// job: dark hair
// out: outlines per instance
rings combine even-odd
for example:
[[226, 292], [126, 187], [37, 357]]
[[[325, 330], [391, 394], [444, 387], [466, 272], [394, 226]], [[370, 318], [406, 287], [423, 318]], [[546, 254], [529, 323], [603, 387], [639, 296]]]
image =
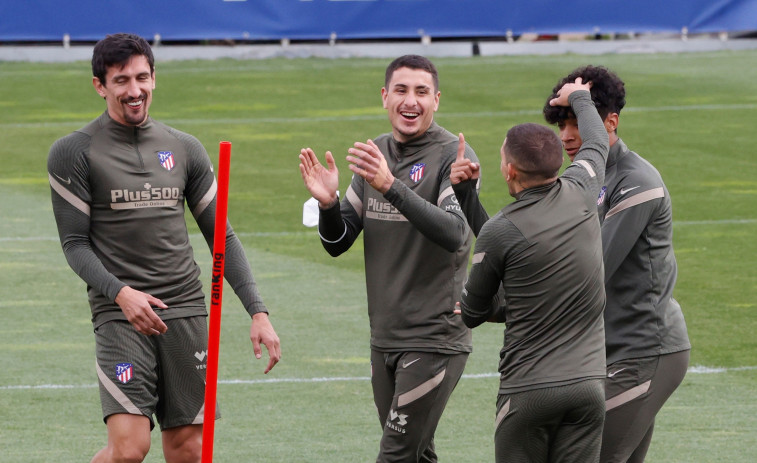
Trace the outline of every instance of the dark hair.
[[386, 69], [384, 86], [388, 87], [394, 72], [398, 69], [405, 67], [410, 69], [421, 70], [425, 71], [431, 74], [434, 85], [434, 92], [438, 91], [439, 83], [437, 70], [433, 63], [428, 58], [418, 55], [404, 55], [393, 60]]
[[561, 141], [553, 129], [539, 124], [531, 123], [523, 123], [508, 129], [505, 145], [505, 153], [507, 157], [507, 162], [512, 162], [527, 179], [547, 179], [557, 176], [563, 162]]
[[103, 85], [106, 85], [106, 78], [107, 70], [113, 66], [125, 66], [133, 56], [146, 56], [152, 74], [154, 71], [154, 57], [150, 46], [147, 41], [138, 35], [123, 33], [109, 35], [97, 42], [93, 50], [92, 63], [92, 68], [93, 76], [98, 78]]
[[587, 65], [576, 69], [567, 76], [561, 79], [554, 88], [543, 109], [543, 113], [547, 123], [556, 124], [567, 119], [571, 119], [576, 117], [571, 108], [559, 106], [550, 106], [549, 101], [557, 96], [557, 93], [565, 83], [573, 82], [580, 76], [584, 83], [592, 81], [591, 97], [602, 120], [610, 113], [619, 113], [626, 104], [624, 83], [615, 73], [604, 67], [600, 66]]

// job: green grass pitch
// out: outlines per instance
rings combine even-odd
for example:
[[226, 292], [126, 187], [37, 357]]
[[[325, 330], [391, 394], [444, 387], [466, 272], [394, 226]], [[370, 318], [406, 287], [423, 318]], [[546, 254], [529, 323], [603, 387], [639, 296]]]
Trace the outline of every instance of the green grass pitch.
[[[233, 142], [229, 218], [240, 236], [282, 342], [283, 360], [269, 375], [262, 375], [265, 363], [254, 359], [248, 337], [249, 319], [229, 287], [224, 301], [218, 397], [223, 418], [216, 424], [215, 462], [354, 462], [375, 460], [380, 428], [371, 399], [368, 333], [361, 244], [334, 260], [321, 248], [315, 231], [301, 226], [302, 203], [308, 198], [297, 169], [299, 148], [311, 145], [321, 157], [326, 149], [335, 152], [343, 191], [350, 177], [344, 158], [350, 145], [390, 130], [379, 96], [387, 59], [274, 59], [158, 62], [152, 116], [198, 137], [216, 162], [220, 140]], [[648, 462], [757, 462], [757, 264], [757, 159], [753, 146], [757, 115], [757, 50], [680, 54], [438, 58], [442, 96], [437, 121], [453, 132], [463, 132], [481, 160], [483, 171], [482, 200], [491, 213], [510, 201], [499, 172], [499, 148], [508, 127], [521, 122], [543, 122], [540, 110], [554, 83], [573, 68], [589, 63], [609, 66], [626, 81], [628, 106], [621, 114], [620, 137], [661, 171], [673, 198], [675, 243], [680, 272], [675, 294], [683, 306], [693, 346], [690, 373], [659, 415]], [[50, 204], [45, 160], [51, 143], [97, 116], [106, 108], [92, 88], [88, 63], [40, 64], [0, 62], [0, 308], [3, 320], [0, 326], [0, 462], [86, 462], [105, 442], [94, 370], [93, 338], [84, 284], [68, 268], [58, 242]], [[437, 430], [437, 449], [443, 462], [485, 462], [493, 460], [493, 420], [498, 379], [495, 374], [502, 334], [501, 326], [488, 325], [474, 330], [474, 352]], [[198, 262], [208, 283], [211, 256], [188, 215]], [[158, 431], [147, 462], [163, 462]]]

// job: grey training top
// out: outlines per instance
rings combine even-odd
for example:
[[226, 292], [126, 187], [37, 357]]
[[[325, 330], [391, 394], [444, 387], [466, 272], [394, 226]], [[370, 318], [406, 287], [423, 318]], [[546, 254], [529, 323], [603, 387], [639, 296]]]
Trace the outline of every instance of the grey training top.
[[[501, 376], [500, 393], [506, 393], [562, 385], [581, 380], [605, 377], [604, 325], [602, 315], [605, 303], [600, 225], [597, 216], [596, 198], [604, 177], [605, 163], [609, 147], [607, 135], [587, 90], [572, 93], [569, 99], [577, 117], [583, 144], [575, 160], [554, 183], [520, 191], [516, 199], [484, 224], [476, 242], [472, 267], [461, 299], [462, 314], [467, 325], [472, 327], [487, 321], [502, 307], [505, 312], [506, 331], [499, 369]], [[504, 288], [504, 305], [495, 297], [501, 284]]]
[[[168, 319], [207, 314], [200, 279], [200, 269], [194, 260], [186, 225], [184, 204], [185, 200], [211, 249], [214, 235], [216, 185], [211, 163], [204, 148], [196, 138], [150, 119], [138, 127], [124, 126], [114, 121], [106, 112], [85, 127], [56, 141], [51, 148], [48, 159], [48, 169], [53, 208], [64, 253], [69, 264], [87, 284], [94, 327], [111, 320], [125, 320], [124, 314], [114, 300], [125, 285], [160, 298], [169, 308], [155, 311], [163, 319]], [[266, 310], [258, 292], [241, 244], [227, 222], [225, 276], [250, 314]]]
[[[398, 143], [389, 133], [378, 137], [375, 142], [384, 154], [396, 181], [384, 196], [358, 176], [354, 176], [341, 204], [320, 212], [319, 231], [323, 246], [331, 255], [336, 256], [347, 250], [363, 230], [366, 278], [372, 349], [386, 352], [410, 350], [449, 353], [470, 352], [472, 348], [470, 331], [453, 311], [463, 285], [472, 241], [472, 235], [452, 190], [449, 178], [450, 168], [456, 157], [458, 138], [435, 123], [420, 137], [407, 143]], [[467, 145], [465, 157], [477, 161], [476, 154]]]
[[673, 248], [672, 206], [669, 193], [658, 171], [648, 162], [631, 150], [619, 139], [611, 148], [607, 164], [605, 183], [597, 201], [602, 228], [607, 304], [605, 315], [607, 360], [608, 364], [621, 360], [678, 352], [691, 348], [681, 307], [672, 295], [677, 275], [677, 266]]

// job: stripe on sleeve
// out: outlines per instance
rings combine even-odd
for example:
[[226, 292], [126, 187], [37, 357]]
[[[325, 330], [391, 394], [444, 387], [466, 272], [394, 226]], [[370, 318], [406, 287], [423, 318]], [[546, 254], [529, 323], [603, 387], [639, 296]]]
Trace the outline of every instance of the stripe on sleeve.
[[450, 186], [440, 193], [438, 198], [437, 205], [437, 206], [441, 206], [443, 201], [450, 196], [454, 195], [454, 193], [453, 188]]
[[592, 167], [590, 163], [585, 160], [577, 160], [579, 161], [575, 161], [575, 164], [581, 165], [583, 167], [587, 170], [589, 174], [592, 178], [596, 176], [596, 174]]
[[353, 208], [358, 214], [362, 221], [363, 217], [363, 205], [362, 200], [355, 192], [351, 184], [344, 195]]
[[90, 206], [84, 201], [79, 198], [67, 189], [50, 174], [48, 174], [50, 184], [54, 191], [56, 191], [63, 199], [82, 212], [86, 215], [90, 217]]
[[664, 189], [660, 187], [654, 189], [648, 190], [625, 199], [609, 210], [604, 219], [606, 219], [624, 210], [644, 203], [655, 199], [664, 197]]
[[214, 177], [212, 184], [206, 193], [198, 203], [195, 208], [192, 212], [194, 217], [197, 218], [202, 214], [215, 197], [217, 192], [217, 183]]

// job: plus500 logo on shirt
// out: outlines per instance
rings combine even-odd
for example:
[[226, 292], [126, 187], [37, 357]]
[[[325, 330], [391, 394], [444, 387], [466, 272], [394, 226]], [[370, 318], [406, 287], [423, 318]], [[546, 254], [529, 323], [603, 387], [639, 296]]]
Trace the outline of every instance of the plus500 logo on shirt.
[[180, 191], [178, 187], [156, 187], [146, 184], [143, 190], [133, 190], [125, 189], [111, 190], [111, 209], [127, 209], [147, 207], [153, 207], [176, 206], [180, 197]]

